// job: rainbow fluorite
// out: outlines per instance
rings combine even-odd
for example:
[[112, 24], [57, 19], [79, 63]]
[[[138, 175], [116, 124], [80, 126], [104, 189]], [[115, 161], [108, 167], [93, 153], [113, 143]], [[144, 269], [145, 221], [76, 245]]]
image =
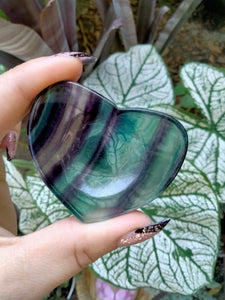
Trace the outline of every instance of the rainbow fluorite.
[[28, 127], [28, 136], [31, 153], [37, 168], [44, 182], [50, 189], [72, 213], [84, 222], [94, 222], [114, 217], [147, 205], [167, 188], [178, 172], [183, 162], [187, 149], [187, 134], [182, 125], [175, 119], [165, 114], [144, 109], [118, 109], [114, 103], [93, 91], [79, 84], [71, 82], [61, 82], [49, 87], [39, 94], [34, 103], [30, 116]]

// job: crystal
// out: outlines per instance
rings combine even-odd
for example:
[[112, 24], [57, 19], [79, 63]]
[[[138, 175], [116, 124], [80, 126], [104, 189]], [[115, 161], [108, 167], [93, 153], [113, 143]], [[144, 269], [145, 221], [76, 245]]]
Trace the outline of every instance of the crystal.
[[84, 222], [93, 222], [108, 219], [148, 205], [166, 189], [178, 172], [186, 155], [188, 141], [186, 132], [182, 125], [171, 116], [158, 112], [145, 109], [134, 108], [124, 109], [119, 108], [111, 101], [97, 93], [77, 83], [65, 81], [52, 85], [40, 93], [35, 100], [30, 115], [28, 127], [28, 137], [31, 154], [42, 179], [49, 188], [72, 213]]

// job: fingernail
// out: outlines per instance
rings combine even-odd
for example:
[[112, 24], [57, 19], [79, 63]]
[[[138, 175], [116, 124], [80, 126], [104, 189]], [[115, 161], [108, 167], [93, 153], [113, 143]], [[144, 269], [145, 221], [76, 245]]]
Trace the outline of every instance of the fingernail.
[[148, 226], [140, 228], [132, 232], [127, 234], [121, 238], [119, 242], [118, 247], [123, 247], [133, 245], [142, 242], [151, 238], [157, 234], [162, 230], [163, 230], [165, 226], [169, 223], [170, 219], [168, 218], [166, 219], [164, 219], [156, 223], [151, 224]]
[[80, 58], [81, 61], [83, 65], [85, 65], [93, 63], [97, 60], [97, 57], [90, 55], [87, 54], [83, 52], [65, 52], [61, 53], [55, 54], [55, 56], [74, 57]]
[[16, 131], [10, 131], [5, 137], [6, 152], [7, 156], [7, 160], [10, 161], [15, 157], [16, 151], [17, 149], [18, 135]]

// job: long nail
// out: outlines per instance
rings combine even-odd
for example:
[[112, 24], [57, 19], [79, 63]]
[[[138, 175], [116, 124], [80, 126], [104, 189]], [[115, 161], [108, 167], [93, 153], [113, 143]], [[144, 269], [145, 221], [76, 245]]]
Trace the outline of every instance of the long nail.
[[90, 55], [87, 54], [83, 52], [63, 52], [61, 53], [55, 54], [55, 56], [62, 56], [66, 57], [70, 56], [71, 57], [75, 57], [80, 58], [81, 61], [83, 65], [91, 64], [92, 63], [96, 62], [97, 58], [97, 57]]
[[166, 219], [164, 219], [156, 223], [151, 224], [148, 226], [141, 228], [138, 229], [132, 232], [127, 234], [123, 237], [121, 238], [119, 242], [118, 247], [123, 247], [133, 245], [142, 242], [151, 238], [157, 234], [169, 223], [170, 219], [168, 218]]
[[5, 136], [5, 142], [6, 148], [7, 160], [10, 161], [15, 157], [16, 151], [17, 149], [18, 135], [16, 131], [12, 130]]

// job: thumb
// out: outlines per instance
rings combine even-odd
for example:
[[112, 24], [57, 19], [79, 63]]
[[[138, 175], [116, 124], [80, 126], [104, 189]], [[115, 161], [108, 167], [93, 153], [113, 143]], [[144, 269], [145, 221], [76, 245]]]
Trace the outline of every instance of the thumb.
[[[6, 292], [13, 296], [13, 291], [17, 290], [16, 299], [32, 299], [39, 299], [51, 291], [57, 286], [70, 278], [94, 261], [105, 254], [121, 246], [139, 242], [145, 239], [152, 237], [156, 232], [156, 226], [152, 226], [144, 227], [151, 222], [148, 216], [140, 212], [137, 211], [105, 221], [91, 224], [85, 224], [73, 217], [68, 218], [58, 222], [41, 230], [19, 238], [13, 238], [14, 243], [11, 242], [4, 253], [0, 252], [0, 256], [7, 265], [8, 276], [12, 284], [8, 284], [0, 279], [0, 285], [7, 288]], [[150, 228], [155, 228], [147, 233], [143, 231], [143, 238], [139, 232], [136, 239], [133, 234], [136, 229], [141, 227]], [[162, 229], [158, 225], [157, 229]], [[12, 288], [12, 294], [9, 293]], [[29, 285], [26, 284], [29, 280]]]
[[4, 137], [6, 133], [22, 120], [22, 119], [28, 112], [32, 102], [36, 95], [42, 90], [48, 86], [56, 82], [66, 80], [76, 80], [81, 76], [82, 66], [80, 59], [68, 56], [50, 56], [48, 57], [43, 57], [28, 61], [4, 73], [0, 77], [0, 88], [1, 92], [0, 105], [1, 108], [0, 113], [0, 140]]

